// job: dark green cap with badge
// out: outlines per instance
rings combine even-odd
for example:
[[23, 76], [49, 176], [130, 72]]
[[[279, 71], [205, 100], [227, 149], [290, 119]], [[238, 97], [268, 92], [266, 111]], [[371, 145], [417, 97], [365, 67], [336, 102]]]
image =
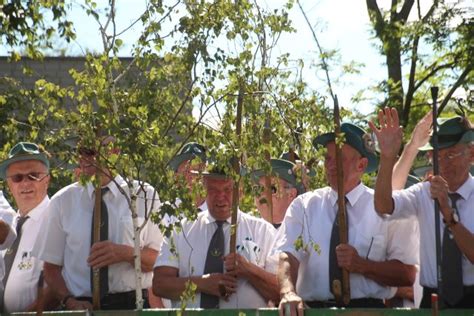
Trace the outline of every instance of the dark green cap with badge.
[[[474, 129], [466, 118], [461, 116], [458, 116], [450, 118], [438, 118], [438, 148], [441, 149], [447, 148], [453, 146], [457, 144], [465, 143], [474, 142]], [[433, 150], [432, 143], [432, 137], [429, 143], [418, 149], [424, 151], [428, 151]]]
[[[297, 178], [295, 174], [295, 169], [296, 165], [292, 162], [284, 159], [280, 159], [272, 158], [270, 162], [272, 174], [280, 178], [290, 184], [296, 188], [299, 194], [304, 193], [304, 188], [302, 184], [298, 182]], [[262, 169], [252, 172], [253, 179], [258, 181], [259, 178], [265, 176], [265, 171]]]
[[180, 164], [186, 161], [191, 160], [197, 157], [199, 157], [202, 162], [206, 163], [206, 151], [205, 147], [195, 142], [189, 142], [183, 146], [176, 156], [172, 158], [169, 164], [172, 169], [176, 172]]
[[[365, 172], [372, 172], [376, 170], [378, 163], [378, 159], [375, 153], [375, 143], [371, 135], [372, 134], [367, 133], [361, 128], [354, 124], [345, 122], [341, 124], [341, 132], [344, 133], [345, 140], [344, 142], [349, 145], [355, 149], [364, 157], [368, 158], [368, 164], [366, 168]], [[335, 136], [334, 132], [330, 132], [316, 137], [313, 141], [313, 145], [317, 148], [320, 146], [326, 146], [329, 142], [333, 142], [335, 140]]]
[[36, 160], [40, 161], [45, 164], [48, 170], [50, 165], [47, 155], [43, 152], [40, 149], [37, 144], [26, 142], [20, 142], [13, 147], [10, 151], [7, 159], [0, 163], [0, 176], [2, 179], [6, 179], [6, 171], [9, 165], [16, 162], [28, 160]]

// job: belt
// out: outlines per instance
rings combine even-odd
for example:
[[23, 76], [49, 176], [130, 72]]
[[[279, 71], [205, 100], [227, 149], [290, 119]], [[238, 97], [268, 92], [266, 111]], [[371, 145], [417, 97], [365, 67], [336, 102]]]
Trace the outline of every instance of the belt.
[[335, 300], [319, 301], [306, 301], [305, 303], [311, 308], [323, 308], [340, 307], [363, 308], [384, 308], [385, 306], [382, 299], [370, 298], [362, 298], [358, 299], [351, 299], [349, 304], [346, 306], [342, 305], [338, 305]]
[[[464, 295], [474, 295], [474, 285], [470, 285], [472, 286], [463, 286], [463, 291]], [[432, 288], [423, 286], [424, 293], [426, 290], [426, 294], [429, 295], [433, 294], [434, 293], [438, 294], [438, 289], [436, 288]]]
[[[101, 297], [100, 303], [101, 309], [105, 310], [124, 309], [128, 310], [136, 308], [136, 298], [135, 291], [129, 291], [127, 292], [114, 293], [106, 294], [102, 299]], [[148, 302], [148, 290], [142, 288], [142, 296], [144, 300], [144, 307], [148, 307], [149, 303]], [[88, 301], [92, 303], [92, 297], [74, 297], [78, 300]]]

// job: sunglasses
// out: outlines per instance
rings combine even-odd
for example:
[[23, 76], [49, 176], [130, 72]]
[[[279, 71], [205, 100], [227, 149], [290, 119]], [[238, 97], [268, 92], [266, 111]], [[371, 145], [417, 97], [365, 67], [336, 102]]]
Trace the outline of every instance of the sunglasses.
[[93, 149], [87, 148], [79, 148], [78, 151], [79, 154], [85, 156], [95, 156], [97, 153], [97, 151]]
[[23, 181], [25, 179], [30, 181], [34, 181], [39, 182], [49, 175], [48, 173], [36, 172], [31, 172], [27, 174], [15, 174], [11, 176], [6, 177], [12, 180], [11, 181], [15, 183], [19, 183]]

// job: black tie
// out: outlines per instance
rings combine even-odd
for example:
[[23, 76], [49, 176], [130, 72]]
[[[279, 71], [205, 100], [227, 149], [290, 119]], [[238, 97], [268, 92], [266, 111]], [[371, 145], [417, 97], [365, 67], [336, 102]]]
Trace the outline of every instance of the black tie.
[[[101, 210], [100, 241], [108, 240], [108, 210], [106, 205], [104, 199], [105, 194], [109, 191], [109, 187], [101, 188], [101, 194], [102, 198], [101, 205]], [[99, 276], [100, 282], [100, 296], [101, 300], [109, 291], [108, 284], [108, 266], [99, 269], [100, 277]], [[94, 241], [93, 237], [94, 229], [94, 214], [92, 217], [91, 240], [91, 248]], [[93, 294], [93, 284], [93, 269], [91, 266], [91, 290]]]
[[[442, 294], [445, 301], [452, 306], [457, 304], [462, 299], [463, 295], [462, 259], [462, 255], [450, 231], [447, 226], [445, 226], [443, 239], [442, 256]], [[462, 197], [457, 193], [451, 193], [449, 196], [451, 200], [453, 211], [459, 216], [456, 201]]]
[[[218, 273], [223, 273], [224, 269], [224, 265], [222, 257], [224, 254], [224, 248], [225, 250], [224, 241], [225, 239], [223, 229], [223, 225], [225, 221], [216, 221], [217, 226], [216, 230], [211, 239], [208, 250], [203, 274]], [[210, 295], [205, 293], [201, 293], [201, 308], [219, 308], [219, 296]]]
[[[342, 270], [339, 266], [337, 261], [336, 250], [335, 251], [336, 246], [340, 244], [340, 240], [338, 220], [337, 222], [340, 209], [338, 209], [333, 225], [331, 235], [329, 254], [329, 286], [331, 293], [335, 296], [333, 292], [333, 282], [340, 279], [342, 287]], [[348, 201], [345, 197], [346, 205]], [[338, 207], [338, 203], [336, 201], [336, 207]], [[347, 210], [347, 205], [346, 208]]]
[[[12, 266], [16, 256], [21, 239], [22, 233], [22, 227], [26, 221], [26, 220], [30, 217], [27, 216], [23, 217], [19, 217], [17, 222], [16, 231], [17, 236], [11, 247], [5, 252], [4, 258], [5, 270], [5, 274], [3, 279], [3, 283], [4, 291], [6, 290], [6, 286]], [[3, 305], [3, 296], [2, 298], [2, 307]]]

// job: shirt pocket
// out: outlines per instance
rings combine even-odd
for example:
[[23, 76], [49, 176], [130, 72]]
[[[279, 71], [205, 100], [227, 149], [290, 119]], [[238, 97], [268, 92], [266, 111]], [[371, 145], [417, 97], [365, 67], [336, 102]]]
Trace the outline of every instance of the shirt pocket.
[[357, 237], [355, 246], [358, 251], [359, 255], [364, 258], [375, 261], [384, 261], [386, 258], [386, 253], [387, 241], [386, 236], [381, 234], [377, 234], [372, 236], [368, 236], [360, 233]]
[[[124, 244], [131, 246], [133, 246], [133, 236], [134, 232], [133, 227], [133, 223], [131, 215], [125, 215], [120, 217], [118, 236], [119, 243]], [[143, 224], [144, 220], [143, 218], [139, 217], [137, 219], [138, 223], [138, 227]], [[142, 245], [144, 241], [143, 238], [143, 234], [140, 234], [140, 244]]]

